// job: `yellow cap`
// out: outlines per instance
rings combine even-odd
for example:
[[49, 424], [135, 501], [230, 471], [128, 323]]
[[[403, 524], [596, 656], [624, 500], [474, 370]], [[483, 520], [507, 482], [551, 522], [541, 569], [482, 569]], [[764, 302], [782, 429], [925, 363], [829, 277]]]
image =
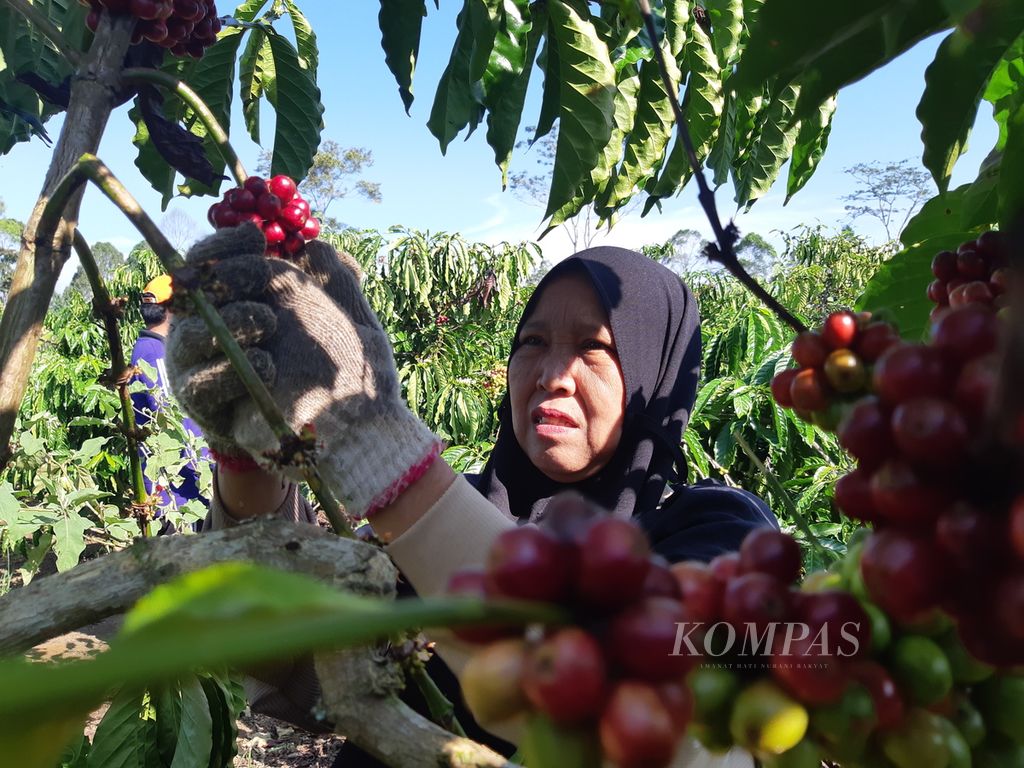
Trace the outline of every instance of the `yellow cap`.
[[153, 279], [144, 287], [141, 299], [142, 303], [163, 304], [171, 299], [173, 290], [171, 276], [166, 274], [162, 274]]

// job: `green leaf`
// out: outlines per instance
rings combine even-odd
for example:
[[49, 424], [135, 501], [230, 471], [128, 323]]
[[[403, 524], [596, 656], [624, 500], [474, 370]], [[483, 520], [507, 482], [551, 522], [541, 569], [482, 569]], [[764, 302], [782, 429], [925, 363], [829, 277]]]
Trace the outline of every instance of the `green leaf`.
[[946, 191], [954, 165], [967, 148], [967, 143], [986, 85], [997, 67], [1024, 31], [1024, 3], [1016, 2], [992, 3], [979, 29], [973, 29], [969, 34], [957, 28], [943, 40], [925, 74], [925, 88], [916, 112], [922, 127], [922, 139], [924, 144], [923, 163], [931, 172], [940, 191]]
[[56, 556], [56, 565], [59, 572], [67, 571], [78, 564], [79, 558], [85, 547], [84, 533], [93, 524], [90, 520], [77, 513], [70, 513], [61, 516], [61, 519], [53, 523], [53, 530], [54, 538], [53, 545]]
[[768, 191], [780, 172], [782, 166], [792, 154], [800, 126], [791, 122], [800, 87], [790, 84], [785, 86], [769, 104], [758, 142], [752, 149], [747, 159], [737, 173], [738, 179], [736, 198], [737, 204], [748, 208]]
[[181, 697], [181, 708], [179, 728], [173, 760], [169, 768], [199, 768], [210, 764], [213, 741], [212, 719], [209, 702], [200, 680], [194, 675], [190, 675], [183, 679], [180, 689]]
[[904, 338], [918, 341], [923, 338], [929, 322], [929, 314], [933, 305], [927, 297], [925, 288], [932, 279], [931, 262], [935, 254], [942, 250], [954, 250], [971, 235], [962, 233], [944, 235], [922, 241], [897, 253], [874, 274], [856, 303], [856, 309], [882, 313], [895, 324]]
[[239, 83], [244, 120], [250, 136], [255, 143], [260, 143], [260, 103], [265, 91], [265, 82], [274, 80], [276, 76], [273, 57], [268, 36], [262, 29], [252, 29], [239, 62]]
[[212, 727], [212, 750], [209, 756], [209, 768], [219, 768], [232, 765], [234, 756], [237, 752], [237, 735], [236, 720], [229, 703], [229, 694], [219, 680], [214, 677], [204, 675], [199, 678], [207, 699]]
[[320, 100], [320, 91], [311, 72], [301, 67], [296, 50], [289, 40], [275, 32], [270, 32], [269, 38], [276, 76], [264, 85], [268, 101], [276, 110], [276, 125], [271, 175], [284, 174], [298, 181], [304, 179], [310, 168], [320, 142], [320, 133], [323, 127], [322, 116], [324, 108]]
[[816, 115], [801, 120], [799, 130], [792, 152], [785, 204], [804, 186], [814, 173], [826, 149], [837, 104], [837, 98], [834, 96], [821, 104]]
[[[703, 161], [710, 151], [720, 126], [724, 104], [721, 69], [711, 40], [697, 22], [691, 19], [688, 38], [684, 54], [689, 73], [684, 100], [684, 113], [698, 161]], [[645, 206], [646, 214], [656, 202], [681, 190], [689, 180], [692, 174], [688, 156], [678, 135], [658, 180], [649, 189], [649, 198]]]
[[1007, 122], [1007, 137], [1002, 159], [999, 180], [999, 202], [998, 209], [1000, 229], [1006, 231], [1018, 231], [1024, 224], [1024, 155], [1024, 104], [1022, 104]]
[[962, 204], [961, 219], [962, 230], [989, 229], [998, 221], [998, 187], [1002, 155], [1002, 151], [994, 150], [982, 163], [977, 177], [965, 193]]
[[718, 61], [722, 64], [724, 72], [735, 63], [737, 55], [740, 51], [740, 42], [743, 25], [743, 17], [744, 13], [743, 0], [707, 0], [706, 9], [711, 21], [714, 48]]
[[151, 740], [155, 738], [155, 733], [150, 727], [153, 722], [144, 720], [141, 716], [143, 701], [143, 690], [124, 686], [112, 701], [109, 708], [97, 728], [87, 762], [88, 768], [147, 768], [145, 760]]
[[[615, 174], [607, 201], [602, 207], [609, 209], [610, 213], [624, 206], [632, 197], [634, 193], [656, 175], [663, 161], [675, 121], [672, 103], [672, 96], [665, 88], [657, 61], [652, 59], [641, 63], [639, 75], [640, 87], [634, 121], [626, 142], [622, 163]], [[664, 57], [670, 79], [678, 92], [682, 78], [673, 58]]]
[[856, 2], [819, 5], [810, 10], [805, 0], [773, 0], [764, 4], [735, 74], [737, 87], [747, 87], [779, 77], [781, 86], [787, 84], [808, 67], [821, 55], [864, 31], [880, 24], [886, 13], [899, 10], [902, 3], [898, 0], [862, 0]]
[[600, 744], [593, 729], [579, 727], [573, 728], [557, 725], [541, 713], [533, 713], [527, 719], [521, 746], [525, 764], [534, 768], [585, 768], [601, 765]]
[[1024, 36], [1017, 39], [994, 70], [982, 97], [993, 105], [993, 116], [999, 128], [999, 137], [996, 147], [999, 151], [1004, 147], [1006, 139], [1006, 123], [1009, 117], [1024, 101]]
[[488, 67], [483, 79], [484, 101], [487, 108], [487, 142], [494, 150], [496, 163], [502, 171], [503, 190], [507, 183], [507, 171], [519, 126], [534, 62], [540, 41], [547, 24], [546, 6], [540, 5], [531, 12], [526, 2], [521, 10], [513, 0], [505, 0], [505, 23], [501, 25], [496, 36]]
[[664, 40], [672, 57], [678, 61], [684, 50], [687, 38], [690, 19], [690, 0], [665, 0], [665, 23]]
[[150, 702], [155, 712], [157, 750], [164, 764], [169, 765], [174, 758], [181, 724], [182, 700], [178, 682], [175, 680], [170, 682], [159, 684], [150, 688]]
[[921, 209], [908, 222], [900, 236], [900, 240], [903, 245], [909, 247], [928, 239], [943, 236], [961, 236], [963, 241], [971, 237], [970, 232], [963, 227], [962, 211], [965, 199], [972, 185], [966, 184], [946, 193], [937, 195], [924, 203]]
[[545, 44], [537, 60], [537, 65], [544, 71], [544, 79], [540, 113], [532, 142], [535, 142], [550, 132], [559, 114], [560, 84], [560, 71], [557, 45], [554, 40], [554, 34], [552, 30], [552, 23], [549, 14], [545, 38]]
[[491, 4], [498, 0], [465, 0], [457, 21], [459, 32], [453, 47], [449, 62], [440, 80], [427, 125], [431, 132], [439, 141], [442, 153], [446, 153], [447, 147], [463, 128], [470, 126], [471, 130], [478, 124], [483, 114], [483, 106], [475, 87], [476, 82], [483, 74], [496, 34], [496, 28], [491, 19]]
[[28, 720], [51, 713], [57, 700], [65, 707], [95, 704], [114, 683], [138, 687], [170, 679], [197, 668], [253, 665], [323, 648], [362, 645], [407, 629], [489, 623], [518, 625], [538, 621], [558, 623], [567, 619], [558, 609], [548, 605], [519, 604], [451, 598], [391, 601], [338, 592], [309, 577], [275, 571], [251, 564], [227, 563], [188, 574], [154, 589], [127, 614], [122, 632], [108, 650], [91, 659], [52, 664], [23, 664], [17, 659], [0, 660], [0, 722], [15, 716]]
[[284, 4], [291, 20], [295, 37], [299, 64], [310, 72], [314, 81], [317, 81], [319, 59], [317, 37], [312, 27], [297, 5], [294, 0], [284, 0]]
[[422, 21], [426, 14], [426, 6], [424, 0], [380, 0], [381, 6], [378, 18], [386, 64], [398, 83], [399, 93], [408, 114], [414, 99], [413, 92], [413, 79], [419, 54]]
[[870, 74], [932, 34], [947, 27], [947, 18], [937, 3], [924, 0], [908, 7], [902, 6], [876, 23], [838, 44], [826, 49], [802, 70], [794, 73], [801, 83], [801, 96], [795, 111], [794, 119], [799, 120], [811, 114], [822, 102], [848, 85]]
[[549, 217], [572, 199], [579, 188], [598, 164], [602, 151], [610, 139], [613, 127], [615, 86], [615, 70], [611, 63], [607, 46], [599, 37], [590, 18], [586, 3], [582, 0], [553, 0], [549, 5], [552, 30], [557, 48], [561, 78], [559, 105], [560, 125], [550, 191], [545, 217]]

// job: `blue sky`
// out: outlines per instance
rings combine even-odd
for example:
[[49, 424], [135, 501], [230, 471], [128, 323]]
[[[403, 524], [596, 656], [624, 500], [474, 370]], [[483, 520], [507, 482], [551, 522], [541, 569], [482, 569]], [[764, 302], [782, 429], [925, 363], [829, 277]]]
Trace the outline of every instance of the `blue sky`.
[[[425, 126], [438, 79], [446, 63], [455, 34], [455, 15], [461, 3], [443, 0], [439, 11], [429, 2], [414, 89], [417, 97], [407, 117], [381, 50], [377, 19], [378, 3], [366, 1], [340, 3], [336, 0], [299, 0], [318, 34], [320, 45], [320, 85], [325, 108], [323, 137], [372, 150], [375, 163], [365, 176], [382, 184], [383, 203], [373, 204], [354, 197], [334, 204], [331, 214], [353, 226], [384, 229], [395, 224], [434, 231], [458, 231], [470, 239], [495, 242], [536, 238], [543, 211], [501, 190], [501, 177], [481, 131], [451, 144], [445, 157]], [[920, 127], [914, 113], [923, 85], [923, 74], [941, 37], [925, 41], [885, 69], [841, 92], [828, 151], [813, 179], [787, 206], [783, 207], [785, 168], [780, 185], [736, 221], [742, 231], [756, 231], [778, 245], [780, 232], [804, 223], [838, 227], [847, 221], [841, 196], [851, 191], [851, 180], [843, 170], [858, 162], [920, 158]], [[633, 213], [595, 242], [634, 246], [664, 241], [680, 228], [694, 228], [710, 237], [710, 229], [697, 204], [693, 183], [683, 193], [643, 219]], [[19, 145], [0, 161], [0, 196], [7, 205], [7, 215], [24, 220], [32, 207], [50, 158], [50, 151], [39, 141]], [[132, 128], [124, 106], [113, 115], [99, 153], [155, 219], [161, 218], [160, 200], [133, 166]], [[83, 206], [80, 228], [90, 241], [108, 240], [124, 250], [140, 239], [131, 226], [95, 189], [88, 190]], [[983, 103], [968, 153], [957, 165], [953, 185], [973, 179], [996, 134], [990, 108]], [[259, 149], [244, 132], [236, 95], [232, 135], [241, 158], [252, 172]], [[210, 231], [204, 215], [213, 199], [177, 199], [167, 209], [184, 211], [195, 223], [199, 235]], [[542, 241], [546, 261], [561, 258], [572, 249], [566, 237], [554, 232]], [[536, 123], [540, 74], [535, 72], [523, 125]], [[735, 214], [731, 188], [719, 189], [718, 202], [723, 217]], [[854, 225], [870, 238], [880, 238], [881, 229], [863, 218]], [[271, 115], [267, 113], [263, 129], [268, 148], [272, 142]], [[59, 118], [47, 124], [52, 136], [60, 132]], [[71, 264], [62, 281], [70, 279]]]

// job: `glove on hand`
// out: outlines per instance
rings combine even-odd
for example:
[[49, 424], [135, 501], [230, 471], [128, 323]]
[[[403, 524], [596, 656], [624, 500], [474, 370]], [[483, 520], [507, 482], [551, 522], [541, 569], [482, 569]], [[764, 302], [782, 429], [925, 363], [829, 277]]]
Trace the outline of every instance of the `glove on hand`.
[[[193, 246], [185, 259], [198, 271], [205, 294], [215, 304], [295, 432], [308, 422], [314, 425], [319, 444], [317, 467], [353, 517], [360, 518], [392, 501], [431, 464], [440, 451], [440, 440], [408, 409], [401, 397], [390, 342], [360, 290], [357, 264], [320, 240], [308, 243], [298, 265], [264, 256], [265, 242], [258, 226], [247, 224], [231, 229], [225, 229]], [[167, 367], [171, 388], [184, 409], [202, 426], [212, 449], [228, 455], [246, 452], [270, 470], [278, 468], [263, 455], [280, 448], [277, 440], [200, 317], [180, 316], [175, 319], [167, 341]], [[285, 470], [299, 480], [296, 470]]]

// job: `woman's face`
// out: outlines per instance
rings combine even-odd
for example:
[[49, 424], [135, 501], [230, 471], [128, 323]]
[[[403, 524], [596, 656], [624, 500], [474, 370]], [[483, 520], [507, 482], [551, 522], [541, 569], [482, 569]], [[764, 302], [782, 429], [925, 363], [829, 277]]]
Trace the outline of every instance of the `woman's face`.
[[569, 274], [558, 278], [545, 287], [533, 313], [519, 332], [519, 346], [509, 362], [508, 379], [513, 428], [517, 441], [532, 463], [553, 481], [567, 483], [582, 480], [595, 474], [608, 463], [621, 438], [625, 408], [623, 377], [608, 318], [590, 282], [582, 275]]

